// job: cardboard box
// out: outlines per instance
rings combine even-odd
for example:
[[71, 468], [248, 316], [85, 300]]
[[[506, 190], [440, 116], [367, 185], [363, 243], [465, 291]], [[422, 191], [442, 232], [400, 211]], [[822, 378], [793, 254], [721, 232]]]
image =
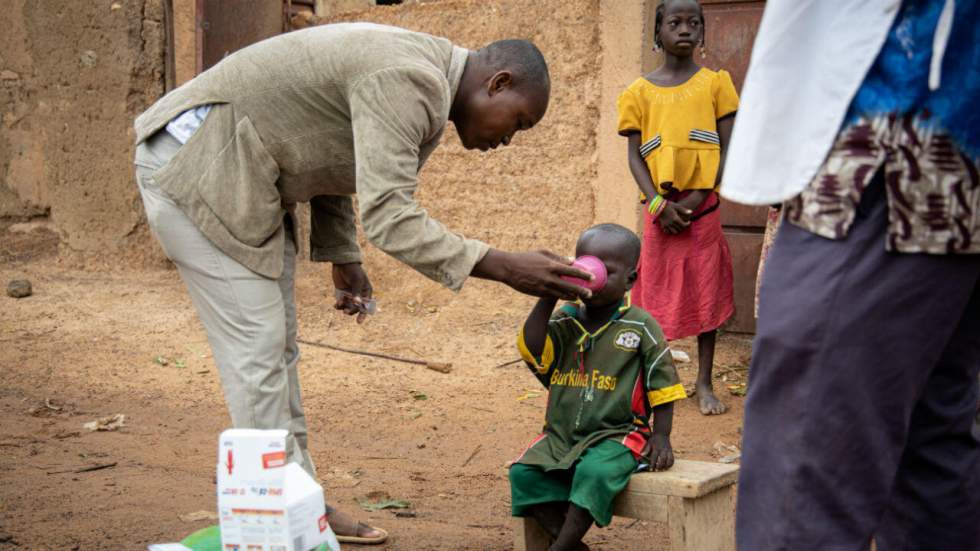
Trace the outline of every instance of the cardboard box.
[[287, 463], [286, 440], [287, 430], [230, 429], [220, 435], [217, 471], [218, 508], [223, 549], [227, 551], [308, 551], [326, 542], [328, 549], [339, 551], [339, 545], [326, 520], [323, 488], [295, 463]]

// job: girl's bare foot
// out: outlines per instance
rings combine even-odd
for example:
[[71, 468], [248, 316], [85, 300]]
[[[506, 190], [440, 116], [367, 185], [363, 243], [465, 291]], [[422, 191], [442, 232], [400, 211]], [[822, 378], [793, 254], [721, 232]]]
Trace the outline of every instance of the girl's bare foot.
[[700, 412], [704, 415], [720, 415], [728, 409], [715, 395], [712, 386], [712, 373], [716, 336], [717, 331], [713, 330], [702, 333], [698, 336], [698, 356], [699, 367], [695, 389], [699, 402]]
[[697, 385], [696, 390], [696, 394], [698, 398], [700, 411], [703, 415], [719, 415], [726, 412], [727, 408], [717, 397], [710, 386]]

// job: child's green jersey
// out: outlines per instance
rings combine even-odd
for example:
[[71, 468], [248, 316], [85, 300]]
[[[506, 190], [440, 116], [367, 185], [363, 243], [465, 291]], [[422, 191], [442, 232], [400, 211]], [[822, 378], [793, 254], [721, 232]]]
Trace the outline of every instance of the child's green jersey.
[[629, 448], [638, 457], [650, 434], [649, 422], [652, 407], [687, 397], [679, 381], [666, 340], [658, 324], [650, 314], [638, 307], [630, 307], [628, 296], [613, 318], [594, 333], [589, 333], [578, 320], [579, 306], [572, 304], [563, 305], [550, 320], [545, 344], [540, 355], [532, 355], [525, 344], [523, 332], [519, 336], [518, 345], [523, 359], [549, 391], [545, 425], [542, 432], [516, 461], [549, 469], [569, 469], [587, 448], [605, 439], [614, 439]]

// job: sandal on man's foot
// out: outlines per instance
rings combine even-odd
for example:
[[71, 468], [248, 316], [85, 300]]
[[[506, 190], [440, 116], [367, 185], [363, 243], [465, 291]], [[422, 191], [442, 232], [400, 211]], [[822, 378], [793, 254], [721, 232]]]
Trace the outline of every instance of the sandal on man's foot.
[[[336, 534], [338, 543], [348, 543], [370, 545], [374, 545], [383, 543], [388, 540], [388, 535], [387, 531], [358, 522], [356, 522], [356, 532], [357, 536], [351, 535], [344, 535]], [[366, 534], [369, 533], [377, 533], [377, 535], [369, 537], [363, 537], [359, 534]]]
[[368, 545], [374, 545], [384, 543], [388, 538], [388, 534], [385, 530], [367, 525], [355, 520], [350, 516], [345, 513], [335, 510], [329, 516], [328, 521], [337, 538], [338, 542], [343, 543], [350, 543]]

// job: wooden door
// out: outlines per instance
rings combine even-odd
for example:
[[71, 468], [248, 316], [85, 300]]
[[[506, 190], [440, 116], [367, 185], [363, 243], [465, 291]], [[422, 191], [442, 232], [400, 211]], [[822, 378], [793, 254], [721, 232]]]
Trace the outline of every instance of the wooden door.
[[198, 34], [198, 72], [208, 69], [227, 55], [248, 45], [281, 33], [283, 29], [284, 7], [282, 2], [274, 0], [197, 0]]
[[[701, 0], [705, 12], [706, 48], [706, 58], [700, 61], [706, 66], [716, 69], [724, 69], [730, 72], [737, 89], [741, 89], [750, 58], [750, 54], [765, 2], [754, 0]], [[736, 313], [727, 330], [735, 332], [751, 333], [755, 331], [754, 300], [756, 276], [766, 219], [767, 207], [751, 207], [723, 201], [721, 212], [722, 225], [732, 253], [734, 268], [734, 289]]]

